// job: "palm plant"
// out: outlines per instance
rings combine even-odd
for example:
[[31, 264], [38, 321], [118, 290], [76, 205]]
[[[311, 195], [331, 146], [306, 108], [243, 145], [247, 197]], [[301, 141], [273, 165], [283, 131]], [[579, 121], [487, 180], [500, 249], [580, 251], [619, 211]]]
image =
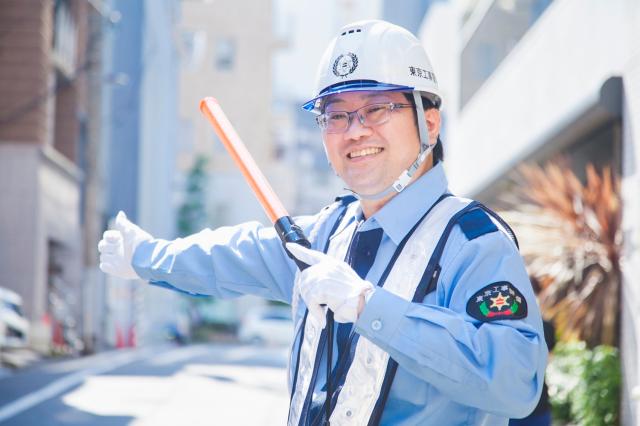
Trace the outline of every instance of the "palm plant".
[[621, 238], [621, 210], [619, 194], [619, 179], [613, 175], [610, 168], [606, 167], [599, 173], [592, 164], [587, 165], [585, 183], [581, 182], [568, 166], [566, 160], [548, 162], [544, 167], [536, 165], [524, 165], [519, 168], [516, 179], [517, 187], [515, 194], [503, 199], [510, 209], [501, 213], [514, 228], [520, 240], [521, 249], [530, 273], [540, 284], [539, 302], [544, 316], [553, 319], [562, 340], [580, 339], [585, 341], [591, 347], [602, 343], [617, 346], [621, 273], [619, 262], [622, 247]]

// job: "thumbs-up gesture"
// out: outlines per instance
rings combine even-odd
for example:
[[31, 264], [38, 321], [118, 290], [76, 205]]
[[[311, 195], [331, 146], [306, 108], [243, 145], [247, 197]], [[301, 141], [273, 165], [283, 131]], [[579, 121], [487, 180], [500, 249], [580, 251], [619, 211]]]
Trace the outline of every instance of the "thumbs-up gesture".
[[297, 273], [295, 285], [299, 288], [300, 294], [315, 321], [324, 329], [325, 323], [325, 305], [334, 312], [335, 321], [344, 323], [355, 322], [365, 305], [365, 295], [375, 290], [374, 284], [360, 278], [354, 270], [346, 263], [318, 251], [312, 250], [293, 243], [287, 243], [286, 246], [290, 253], [309, 267]]
[[139, 277], [131, 265], [134, 252], [136, 248], [141, 242], [153, 239], [151, 235], [132, 222], [128, 220], [124, 212], [120, 211], [117, 215], [115, 221], [114, 229], [108, 230], [104, 232], [102, 240], [98, 244], [98, 250], [100, 254], [100, 269], [104, 272], [125, 279], [137, 279]]

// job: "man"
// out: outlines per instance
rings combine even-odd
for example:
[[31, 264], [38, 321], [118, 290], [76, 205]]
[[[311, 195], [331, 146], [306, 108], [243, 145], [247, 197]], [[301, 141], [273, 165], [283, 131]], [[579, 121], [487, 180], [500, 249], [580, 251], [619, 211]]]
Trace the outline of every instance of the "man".
[[[288, 243], [286, 252], [273, 229], [254, 223], [209, 230], [172, 242], [153, 238], [119, 213], [115, 230], [107, 231], [100, 245], [102, 270], [126, 278], [143, 278], [150, 283], [191, 293], [227, 297], [252, 294], [292, 304], [296, 336], [291, 353], [289, 385], [291, 390], [289, 425], [315, 425], [326, 424], [343, 425], [507, 425], [509, 417], [525, 417], [534, 407], [540, 394], [547, 354], [541, 319], [521, 257], [506, 225], [479, 204], [449, 195], [442, 163], [442, 146], [439, 140], [441, 99], [433, 69], [420, 42], [403, 28], [381, 21], [363, 21], [346, 26], [331, 43], [320, 64], [316, 96], [303, 107], [316, 113], [329, 162], [359, 200], [344, 196], [314, 216], [295, 219], [312, 242], [312, 250]], [[288, 253], [310, 266], [299, 274]]]

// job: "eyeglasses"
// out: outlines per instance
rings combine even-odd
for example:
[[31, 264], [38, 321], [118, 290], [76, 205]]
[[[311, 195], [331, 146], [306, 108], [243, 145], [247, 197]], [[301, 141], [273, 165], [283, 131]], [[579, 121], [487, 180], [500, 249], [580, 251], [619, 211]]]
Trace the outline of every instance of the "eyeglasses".
[[357, 117], [362, 126], [370, 127], [380, 125], [385, 123], [390, 119], [392, 110], [403, 108], [413, 108], [412, 104], [388, 103], [377, 103], [364, 106], [352, 112], [340, 111], [336, 111], [326, 112], [316, 117], [316, 121], [321, 130], [327, 133], [343, 133], [350, 127], [352, 118], [355, 114]]

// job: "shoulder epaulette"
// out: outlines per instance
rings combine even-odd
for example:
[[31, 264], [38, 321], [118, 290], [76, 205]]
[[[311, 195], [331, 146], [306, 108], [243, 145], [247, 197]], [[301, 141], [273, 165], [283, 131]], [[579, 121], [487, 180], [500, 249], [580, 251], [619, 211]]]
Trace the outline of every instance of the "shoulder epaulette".
[[498, 231], [498, 228], [485, 211], [481, 208], [476, 208], [467, 212], [458, 219], [458, 223], [462, 230], [468, 240], [472, 240], [486, 234]]

